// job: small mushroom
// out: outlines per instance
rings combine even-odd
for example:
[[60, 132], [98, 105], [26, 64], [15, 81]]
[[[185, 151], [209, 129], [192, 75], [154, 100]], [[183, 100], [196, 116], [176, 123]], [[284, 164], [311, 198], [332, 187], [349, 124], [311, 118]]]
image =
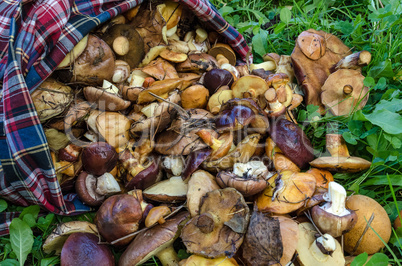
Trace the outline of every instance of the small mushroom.
[[[96, 214], [96, 224], [100, 234], [109, 242], [111, 242], [125, 236], [138, 230], [142, 217], [142, 210], [140, 202], [134, 196], [126, 194], [113, 195], [103, 202]], [[123, 246], [128, 244], [133, 238], [133, 236], [117, 242], [116, 246]]]
[[181, 94], [181, 103], [183, 108], [185, 109], [200, 108], [204, 108], [207, 104], [209, 96], [209, 91], [202, 85], [197, 84], [189, 87], [184, 90]]
[[360, 69], [360, 68], [369, 64], [371, 60], [371, 53], [367, 51], [363, 50], [363, 51], [358, 52], [347, 56], [342, 59], [331, 68], [331, 74], [339, 69]]
[[233, 188], [227, 188], [209, 192], [203, 198], [200, 206], [200, 214], [189, 220], [183, 228], [181, 233], [181, 237], [188, 252], [198, 255], [210, 258], [216, 258], [222, 256], [232, 257], [237, 251], [243, 241], [243, 238], [246, 232], [250, 214], [249, 209], [242, 195]]
[[128, 79], [130, 75], [130, 67], [127, 62], [126, 62], [122, 60], [116, 60], [115, 63], [115, 67], [113, 75], [112, 80], [114, 83], [122, 83]]
[[357, 216], [355, 211], [347, 209], [345, 208], [346, 191], [341, 185], [335, 182], [330, 182], [329, 184], [328, 193], [324, 194], [324, 199], [327, 201], [324, 205], [320, 206], [317, 205], [312, 208], [311, 213], [312, 218], [317, 227], [324, 233], [327, 233], [336, 238], [344, 234], [349, 231], [354, 227], [357, 222]]
[[211, 95], [215, 93], [219, 88], [226, 85], [230, 88], [234, 82], [234, 78], [232, 74], [228, 71], [224, 69], [213, 69], [205, 73], [203, 84], [209, 91]]
[[263, 192], [257, 197], [256, 202], [258, 210], [265, 212], [272, 212], [278, 214], [286, 214], [296, 210], [303, 206], [308, 199], [313, 195], [316, 185], [315, 179], [312, 175], [304, 173], [298, 173], [290, 171], [282, 171], [278, 176], [278, 174], [271, 177], [268, 181], [269, 184]]
[[321, 169], [316, 168], [312, 168], [305, 172], [311, 174], [316, 178], [316, 184], [317, 188], [319, 187], [324, 188], [328, 188], [330, 182], [334, 181], [333, 175], [328, 171]]
[[103, 38], [108, 45], [113, 48], [117, 56], [116, 56], [118, 60], [122, 60], [128, 63], [131, 68], [136, 68], [144, 56], [144, 42], [140, 35], [135, 28], [130, 25], [126, 24], [116, 24], [108, 29], [103, 36]]
[[244, 197], [248, 197], [256, 194], [260, 192], [265, 189], [267, 185], [267, 181], [269, 174], [268, 170], [264, 163], [260, 161], [251, 161], [247, 163], [235, 163], [233, 167], [233, 172], [223, 171], [219, 172], [216, 178], [217, 183], [223, 188], [228, 187], [232, 187], [238, 190]]
[[82, 155], [82, 163], [85, 170], [90, 174], [97, 176], [101, 176], [106, 172], [110, 172], [116, 165], [118, 159], [118, 155], [114, 148], [109, 144], [105, 142], [96, 142], [91, 144], [84, 148]]
[[237, 98], [245, 98], [250, 97], [256, 100], [259, 95], [263, 95], [268, 88], [269, 88], [267, 82], [261, 78], [257, 76], [249, 75], [250, 76], [245, 76], [240, 78], [236, 81], [233, 84], [231, 88], [233, 92], [234, 97]]
[[372, 163], [362, 158], [350, 156], [345, 142], [341, 134], [326, 134], [326, 146], [328, 151], [330, 152], [331, 156], [327, 156], [318, 158], [310, 162], [310, 165], [314, 167], [336, 172], [348, 172], [353, 173], [368, 169]]
[[228, 89], [226, 90], [222, 90], [218, 91], [212, 95], [209, 99], [208, 103], [207, 108], [211, 113], [215, 115], [219, 113], [220, 110], [222, 105], [226, 103], [228, 101], [232, 99], [233, 99], [233, 95], [232, 90]]
[[321, 99], [323, 104], [336, 116], [347, 115], [356, 110], [362, 109], [368, 101], [369, 93], [369, 88], [363, 85], [364, 76], [358, 70], [348, 69], [340, 69], [330, 75], [329, 75], [322, 87]]
[[221, 55], [225, 57], [230, 65], [235, 66], [236, 64], [236, 56], [232, 48], [227, 44], [221, 43], [216, 43], [208, 52], [208, 54], [214, 56], [216, 59], [218, 55]]
[[189, 54], [187, 60], [181, 63], [177, 64], [176, 69], [179, 72], [193, 72], [197, 73], [202, 72], [209, 71], [213, 69], [218, 67], [218, 63], [214, 57], [204, 53], [195, 53], [193, 54]]
[[178, 265], [179, 259], [173, 247], [173, 243], [180, 234], [180, 230], [182, 226], [187, 220], [189, 216], [189, 212], [183, 212], [176, 215], [162, 224], [157, 225], [149, 229], [138, 234], [134, 240], [130, 244], [119, 259], [119, 266], [140, 265], [144, 263], [153, 256], [157, 256], [163, 265]]
[[192, 255], [188, 258], [180, 261], [179, 264], [181, 266], [195, 266], [193, 265], [202, 266], [209, 266], [213, 265], [226, 266], [238, 266], [238, 264], [234, 258], [229, 258], [225, 256], [224, 257], [220, 257], [213, 259], [204, 258], [204, 257], [196, 255]]
[[344, 247], [345, 251], [352, 255], [357, 255], [366, 252], [370, 255], [375, 253], [384, 248], [390, 238], [392, 230], [391, 223], [388, 215], [384, 208], [375, 200], [367, 196], [361, 195], [353, 195], [347, 199], [346, 204], [347, 209], [355, 210], [357, 217], [357, 222], [353, 229], [344, 235]]
[[298, 256], [297, 257], [298, 262], [303, 266], [316, 265], [320, 265], [325, 266], [329, 265], [334, 266], [345, 265], [345, 259], [343, 253], [342, 248], [338, 241], [328, 234], [323, 235], [317, 238], [314, 236], [318, 233], [314, 227], [311, 223], [300, 223], [299, 226], [299, 241], [297, 247]]
[[157, 223], [161, 224], [165, 223], [165, 221], [164, 217], [170, 214], [171, 212], [170, 208], [166, 206], [156, 206], [158, 207], [153, 207], [148, 213], [145, 220], [145, 225], [146, 227], [150, 227]]
[[233, 134], [230, 132], [222, 134], [219, 138], [215, 138], [211, 133], [212, 132], [204, 129], [202, 129], [196, 133], [206, 144], [212, 148], [212, 152], [209, 157], [208, 160], [216, 160], [224, 156], [228, 153], [231, 148], [233, 144]]

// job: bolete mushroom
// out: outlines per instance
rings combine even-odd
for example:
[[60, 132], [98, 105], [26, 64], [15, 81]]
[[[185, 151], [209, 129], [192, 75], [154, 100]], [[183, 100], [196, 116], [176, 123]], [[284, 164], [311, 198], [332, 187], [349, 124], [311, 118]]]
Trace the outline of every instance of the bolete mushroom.
[[135, 28], [128, 24], [116, 24], [108, 29], [103, 36], [104, 41], [111, 47], [112, 46], [118, 60], [122, 60], [128, 63], [131, 68], [136, 68], [143, 58], [144, 56], [144, 42], [140, 35]]
[[312, 224], [307, 222], [299, 224], [299, 241], [297, 247], [298, 256], [297, 257], [298, 262], [303, 266], [316, 265], [320, 265], [325, 266], [329, 265], [334, 266], [345, 265], [345, 259], [343, 253], [342, 248], [338, 241], [328, 234], [323, 235], [317, 238], [316, 237], [317, 232]]
[[182, 212], [167, 220], [165, 223], [157, 225], [149, 229], [138, 234], [134, 240], [129, 245], [120, 258], [119, 263], [120, 266], [137, 265], [141, 265], [153, 256], [157, 256], [163, 265], [178, 265], [179, 259], [173, 247], [173, 243], [180, 234], [181, 227], [187, 220], [189, 216], [189, 212]]
[[336, 172], [348, 172], [353, 173], [368, 169], [372, 163], [362, 158], [350, 156], [348, 149], [342, 135], [338, 134], [326, 134], [326, 146], [331, 156], [320, 157], [310, 162], [310, 165], [314, 167]]
[[375, 253], [382, 249], [389, 240], [392, 232], [391, 223], [387, 213], [383, 207], [375, 200], [367, 196], [361, 195], [353, 195], [347, 199], [346, 204], [347, 208], [355, 211], [357, 215], [357, 222], [353, 229], [344, 235], [344, 245], [345, 251], [352, 255], [357, 255], [366, 252], [370, 255]]
[[109, 172], [117, 165], [118, 155], [115, 149], [109, 144], [105, 142], [96, 142], [91, 144], [84, 148], [82, 155], [82, 161], [84, 169], [90, 174], [97, 176], [102, 176], [105, 172]]
[[212, 258], [216, 258], [222, 256], [232, 257], [237, 251], [243, 241], [243, 238], [246, 232], [250, 216], [248, 207], [242, 195], [233, 188], [225, 188], [208, 192], [201, 202], [200, 209], [200, 214], [189, 220], [183, 228], [181, 234], [182, 241], [186, 247], [188, 252], [205, 257]]
[[322, 87], [321, 98], [323, 104], [327, 108], [336, 116], [347, 115], [354, 111], [362, 109], [368, 101], [369, 93], [369, 88], [363, 85], [364, 77], [359, 70], [347, 69], [340, 69], [329, 75]]
[[339, 237], [349, 231], [354, 227], [357, 222], [357, 217], [356, 212], [345, 207], [346, 191], [343, 186], [335, 182], [330, 182], [329, 184], [328, 193], [324, 194], [325, 204], [321, 206], [315, 205], [311, 210], [311, 215], [314, 222], [319, 229], [323, 233], [327, 233], [334, 237]]
[[129, 107], [132, 102], [125, 100], [118, 95], [118, 92], [114, 92], [111, 90], [100, 88], [90, 86], [84, 88], [84, 95], [88, 102], [95, 103], [98, 110], [115, 111], [120, 111], [125, 109]]
[[196, 255], [192, 255], [188, 258], [180, 261], [179, 264], [181, 266], [195, 266], [193, 265], [202, 266], [210, 266], [214, 265], [225, 266], [238, 266], [238, 264], [234, 258], [229, 258], [225, 256], [224, 257], [220, 257], [213, 259], [204, 258], [204, 257]]
[[143, 191], [143, 195], [148, 199], [159, 202], [165, 202], [170, 203], [180, 201], [184, 201], [186, 198], [188, 186], [183, 180], [180, 176], [174, 176], [170, 178], [159, 182], [158, 182], [151, 186], [147, 188]]
[[234, 78], [232, 74], [228, 71], [223, 69], [213, 69], [205, 73], [203, 84], [209, 91], [211, 95], [215, 93], [219, 88], [226, 85], [230, 88], [234, 82]]

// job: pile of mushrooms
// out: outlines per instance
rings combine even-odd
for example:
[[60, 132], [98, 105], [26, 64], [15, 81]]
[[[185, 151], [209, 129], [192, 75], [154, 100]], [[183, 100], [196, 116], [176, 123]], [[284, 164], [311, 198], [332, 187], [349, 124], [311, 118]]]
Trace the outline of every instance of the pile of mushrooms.
[[[368, 94], [361, 82], [362, 78], [359, 69], [370, 61], [366, 52], [350, 55], [349, 49], [339, 39], [327, 33], [310, 30], [301, 34], [291, 56], [270, 53], [264, 56], [264, 64], [236, 65], [239, 61], [231, 47], [224, 43], [218, 33], [203, 27], [188, 9], [176, 2], [167, 1], [162, 3], [147, 2], [113, 19], [83, 39], [59, 66], [58, 70], [31, 95], [45, 130], [54, 164], [63, 192], [76, 192], [81, 201], [97, 210], [94, 224], [76, 225], [60, 224], [46, 241], [43, 252], [61, 254], [61, 265], [95, 262], [91, 254], [109, 265], [116, 263], [109, 249], [113, 246], [125, 251], [118, 261], [119, 265], [139, 265], [155, 255], [163, 265], [245, 264], [250, 265], [285, 265], [297, 259], [301, 265], [339, 265], [346, 260], [339, 241], [344, 241], [345, 251], [352, 256], [363, 252], [374, 253], [384, 246], [371, 231], [383, 229], [390, 221], [379, 204], [372, 212], [363, 210], [360, 196], [347, 197], [345, 189], [334, 181], [331, 172], [360, 172], [370, 167], [370, 161], [350, 156], [341, 135], [327, 134], [327, 148], [331, 156], [316, 158], [311, 142], [296, 122], [292, 113], [303, 100], [329, 109], [334, 115], [345, 114], [364, 105]], [[178, 243], [192, 255], [181, 262], [172, 243]], [[312, 67], [321, 73], [316, 76], [306, 75]], [[381, 234], [383, 241], [389, 239], [390, 230]]]

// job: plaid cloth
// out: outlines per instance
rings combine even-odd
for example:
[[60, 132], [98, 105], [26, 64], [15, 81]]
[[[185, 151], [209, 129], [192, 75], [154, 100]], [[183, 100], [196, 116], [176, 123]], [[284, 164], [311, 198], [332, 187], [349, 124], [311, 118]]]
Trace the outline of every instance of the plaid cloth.
[[[33, 204], [40, 205], [43, 209], [61, 215], [74, 215], [90, 210], [88, 206], [83, 205], [74, 194], [63, 195], [58, 183], [44, 132], [39, 120], [30, 95], [55, 69], [69, 51], [89, 32], [97, 26], [121, 13], [140, 4], [144, 0], [127, 0], [123, 1], [113, 0], [26, 0], [22, 1], [8, 0], [0, 2], [0, 74], [2, 85], [0, 108], [0, 197], [18, 205], [27, 206]], [[197, 17], [222, 35], [244, 61], [249, 50], [241, 35], [220, 16], [215, 8], [206, 0], [179, 0], [193, 11]], [[0, 236], [8, 233], [8, 227], [11, 221], [18, 213], [4, 213], [0, 214]]]

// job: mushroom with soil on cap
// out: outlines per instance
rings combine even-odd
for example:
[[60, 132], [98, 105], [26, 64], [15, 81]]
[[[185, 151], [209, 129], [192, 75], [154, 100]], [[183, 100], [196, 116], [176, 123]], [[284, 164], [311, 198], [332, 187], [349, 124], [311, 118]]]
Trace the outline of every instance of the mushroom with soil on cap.
[[297, 252], [298, 254], [297, 259], [299, 263], [303, 266], [317, 265], [328, 266], [337, 266], [345, 264], [345, 260], [342, 248], [339, 242], [330, 235], [326, 234], [322, 235], [317, 238], [316, 237], [317, 232], [312, 224], [307, 222], [299, 224], [299, 239], [297, 247]]
[[391, 222], [385, 209], [375, 200], [367, 196], [361, 195], [353, 195], [347, 199], [346, 204], [347, 208], [355, 211], [357, 216], [357, 222], [353, 229], [344, 235], [344, 248], [346, 252], [352, 255], [357, 255], [366, 252], [370, 255], [375, 253], [384, 248], [390, 239], [392, 231]]
[[311, 166], [318, 168], [336, 172], [348, 172], [353, 173], [365, 170], [371, 166], [371, 162], [361, 158], [357, 157], [350, 156], [348, 149], [342, 135], [338, 134], [326, 134], [326, 146], [331, 156], [320, 157], [310, 162]]
[[343, 186], [335, 182], [330, 182], [329, 184], [328, 193], [324, 194], [325, 204], [321, 206], [315, 205], [311, 210], [311, 215], [313, 220], [316, 225], [323, 233], [327, 233], [334, 237], [339, 237], [349, 231], [354, 227], [357, 222], [357, 217], [356, 212], [345, 207], [346, 191]]
[[157, 225], [149, 229], [138, 234], [134, 240], [129, 245], [120, 258], [119, 263], [120, 266], [131, 265], [139, 265], [145, 262], [153, 256], [157, 256], [163, 265], [178, 265], [179, 259], [173, 247], [173, 243], [180, 234], [180, 231], [183, 225], [187, 220], [189, 216], [189, 212], [182, 212], [167, 220], [165, 223]]
[[265, 189], [268, 184], [267, 181], [270, 175], [267, 168], [262, 161], [250, 161], [246, 163], [235, 163], [233, 167], [233, 171], [220, 171], [216, 178], [217, 183], [223, 188], [228, 187], [232, 187], [242, 193], [244, 197], [248, 197], [256, 194], [260, 192]]
[[207, 193], [202, 199], [200, 207], [200, 214], [190, 219], [182, 229], [181, 236], [183, 242], [186, 247], [188, 252], [205, 257], [214, 258], [224, 256], [233, 257], [243, 241], [244, 236], [246, 232], [250, 216], [248, 207], [242, 195], [233, 188], [226, 188], [212, 191]]
[[321, 98], [323, 105], [331, 111], [335, 116], [347, 115], [354, 111], [362, 109], [368, 101], [369, 93], [369, 88], [363, 85], [364, 77], [359, 70], [347, 69], [340, 69], [329, 75], [322, 87]]

